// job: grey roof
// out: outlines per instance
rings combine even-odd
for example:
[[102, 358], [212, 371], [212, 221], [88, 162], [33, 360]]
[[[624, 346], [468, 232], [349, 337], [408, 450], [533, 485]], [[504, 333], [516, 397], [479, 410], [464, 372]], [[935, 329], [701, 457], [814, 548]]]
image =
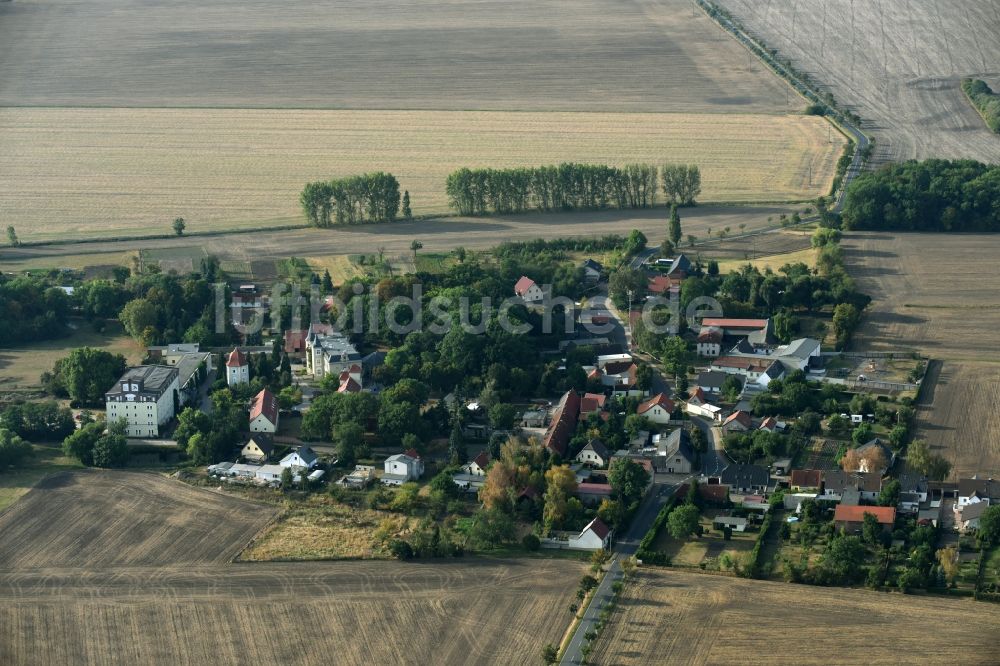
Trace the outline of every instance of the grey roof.
[[318, 455], [310, 447], [302, 445], [295, 449], [293, 453], [298, 454], [299, 458], [307, 464], [310, 464], [314, 462], [318, 459]]
[[962, 509], [961, 516], [963, 521], [969, 521], [980, 517], [990, 506], [987, 502], [983, 501], [965, 505]]
[[958, 495], [965, 497], [969, 497], [973, 495], [983, 498], [1000, 498], [1000, 481], [995, 481], [992, 479], [967, 478], [958, 480]]
[[769, 485], [770, 479], [770, 475], [768, 469], [764, 466], [752, 464], [731, 464], [722, 471], [720, 475], [720, 479], [721, 483], [739, 488], [752, 487], [765, 487]]
[[127, 392], [120, 390], [123, 382], [138, 382], [142, 385], [139, 394], [161, 396], [178, 376], [178, 368], [170, 366], [144, 365], [130, 368], [126, 371], [111, 389], [107, 391], [106, 396], [114, 396], [123, 395]]
[[678, 428], [670, 433], [666, 438], [661, 440], [657, 447], [659, 455], [670, 457], [679, 455], [683, 457], [688, 461], [693, 463], [695, 460], [695, 453], [691, 445], [690, 435], [685, 428]]
[[269, 455], [274, 448], [274, 439], [272, 434], [266, 433], [253, 433], [248, 439], [247, 443], [253, 442], [265, 454]]
[[776, 356], [801, 360], [805, 360], [820, 350], [820, 341], [809, 338], [803, 338], [794, 340], [787, 345], [779, 348], [774, 352]]
[[360, 360], [361, 356], [352, 343], [345, 336], [338, 334], [331, 335], [317, 335], [313, 338], [312, 345], [321, 349], [324, 356], [332, 360], [348, 361], [351, 360]]
[[777, 339], [773, 331], [773, 321], [768, 317], [766, 326], [761, 329], [750, 332], [745, 340], [751, 345], [757, 347], [772, 345], [776, 343]]
[[185, 352], [175, 365], [178, 370], [179, 376], [179, 384], [182, 388], [189, 382], [203, 362], [207, 362], [209, 353]]
[[721, 388], [724, 383], [730, 376], [734, 377], [742, 383], [742, 378], [737, 375], [732, 375], [719, 371], [712, 370], [702, 372], [699, 374], [696, 382], [697, 386], [705, 388]]
[[375, 351], [363, 357], [362, 362], [363, 368], [367, 370], [383, 365], [386, 357], [386, 352], [382, 351]]
[[679, 254], [674, 260], [670, 268], [669, 274], [670, 273], [681, 271], [689, 272], [691, 268], [691, 261], [683, 254]]
[[926, 477], [912, 470], [907, 467], [900, 473], [898, 478], [902, 493], [926, 493], [928, 490], [928, 481]]
[[587, 450], [591, 450], [603, 459], [606, 460], [609, 455], [607, 448], [601, 440], [596, 438], [590, 440], [583, 448], [580, 452]]
[[603, 271], [603, 266], [599, 263], [592, 259], [588, 258], [581, 263], [581, 268], [589, 268], [599, 272]]

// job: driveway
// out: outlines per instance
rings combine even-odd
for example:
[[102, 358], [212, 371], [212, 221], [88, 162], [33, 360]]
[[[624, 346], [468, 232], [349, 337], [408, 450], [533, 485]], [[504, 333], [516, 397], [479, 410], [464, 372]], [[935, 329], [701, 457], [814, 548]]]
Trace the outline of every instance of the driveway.
[[702, 456], [702, 473], [706, 475], [716, 475], [731, 463], [724, 450], [721, 432], [709, 420], [695, 415], [690, 415], [691, 421], [701, 429], [710, 445], [708, 451]]

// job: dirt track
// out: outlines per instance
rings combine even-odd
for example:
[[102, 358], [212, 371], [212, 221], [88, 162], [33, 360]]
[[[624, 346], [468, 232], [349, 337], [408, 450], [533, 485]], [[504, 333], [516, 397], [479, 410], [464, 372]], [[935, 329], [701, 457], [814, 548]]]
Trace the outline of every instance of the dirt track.
[[984, 78], [996, 88], [1000, 83], [1000, 48], [996, 48], [1000, 27], [1000, 5], [990, 0], [954, 0], [948, 3], [910, 0], [803, 2], [796, 0], [716, 0], [741, 20], [742, 24], [829, 88], [837, 99], [858, 111], [877, 140], [875, 161], [930, 158], [968, 158], [1000, 163], [1000, 137], [991, 133], [963, 95], [959, 85], [962, 77]]
[[492, 561], [475, 559], [415, 563], [377, 562], [300, 563], [248, 565], [225, 562], [272, 511], [249, 502], [204, 491], [150, 474], [88, 471], [61, 474], [39, 486], [0, 517], [0, 664], [352, 664], [397, 664], [534, 663], [544, 644], [558, 641], [569, 621], [568, 605], [584, 565], [563, 560]]
[[1000, 475], [1000, 419], [996, 408], [1000, 395], [1000, 362], [995, 351], [1000, 345], [1000, 278], [995, 269], [998, 236], [987, 234], [883, 234], [854, 232], [847, 235], [843, 244], [849, 272], [856, 278], [859, 288], [874, 299], [854, 340], [854, 348], [868, 350], [915, 350], [942, 361], [930, 379], [935, 379], [933, 391], [925, 391], [919, 414], [919, 437], [925, 438], [953, 462], [953, 477], [975, 474]]
[[[664, 207], [645, 211], [609, 211], [556, 214], [532, 214], [504, 217], [476, 218], [447, 218], [390, 224], [338, 227], [327, 230], [303, 229], [210, 236], [60, 245], [24, 246], [20, 248], [0, 247], [0, 270], [17, 270], [20, 261], [32, 259], [51, 259], [51, 266], [58, 268], [60, 256], [82, 253], [107, 253], [111, 256], [130, 251], [196, 246], [223, 259], [243, 261], [283, 258], [374, 253], [377, 247], [385, 247], [388, 256], [400, 256], [410, 253], [410, 244], [414, 238], [421, 240], [427, 252], [443, 252], [462, 246], [471, 249], [487, 249], [507, 240], [517, 241], [626, 233], [636, 228], [646, 233], [651, 243], [658, 243], [665, 237], [668, 212]], [[684, 235], [693, 234], [706, 239], [708, 227], [716, 231], [728, 226], [736, 234], [739, 223], [747, 223], [747, 230], [767, 226], [767, 218], [794, 212], [794, 208], [782, 205], [767, 206], [702, 206], [680, 210]]]
[[642, 665], [654, 662], [674, 664], [954, 664], [957, 659], [964, 664], [996, 664], [995, 638], [1000, 629], [1000, 610], [995, 605], [955, 599], [895, 595], [859, 589], [821, 588], [659, 569], [641, 570], [634, 583], [628, 585], [619, 606], [597, 643], [590, 664]]

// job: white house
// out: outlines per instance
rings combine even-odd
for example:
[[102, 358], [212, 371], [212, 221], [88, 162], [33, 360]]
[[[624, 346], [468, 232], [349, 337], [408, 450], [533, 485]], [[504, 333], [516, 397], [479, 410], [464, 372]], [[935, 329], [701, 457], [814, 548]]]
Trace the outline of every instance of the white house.
[[454, 474], [453, 479], [454, 483], [463, 489], [469, 492], [476, 492], [485, 484], [486, 470], [489, 463], [489, 456], [486, 451], [482, 451], [471, 461], [462, 466], [460, 472]]
[[722, 409], [719, 407], [710, 403], [704, 390], [700, 387], [695, 389], [691, 396], [685, 404], [685, 408], [688, 414], [700, 416], [711, 420], [714, 422], [721, 423], [722, 415]]
[[696, 349], [699, 356], [714, 358], [720, 356], [723, 339], [723, 333], [721, 329], [717, 327], [703, 327], [697, 336]]
[[613, 534], [613, 530], [609, 527], [599, 518], [595, 517], [591, 522], [587, 524], [579, 534], [565, 533], [557, 533], [552, 537], [546, 538], [541, 540], [542, 547], [575, 550], [593, 551], [610, 549]]
[[967, 479], [960, 479], [958, 483], [958, 506], [963, 507], [967, 505], [983, 502], [987, 504], [994, 503], [1000, 503], [1000, 481], [995, 481], [991, 479], [981, 479], [975, 477]]
[[665, 394], [661, 393], [652, 397], [638, 406], [636, 414], [647, 418], [651, 422], [663, 425], [670, 422], [675, 408], [674, 402], [668, 398]]
[[226, 363], [226, 376], [228, 386], [234, 386], [249, 383], [249, 368], [248, 355], [240, 349], [236, 348], [228, 355]]
[[269, 484], [280, 483], [282, 473], [285, 468], [280, 465], [270, 464], [272, 465], [264, 465], [258, 468], [255, 473], [255, 479], [259, 482]]
[[107, 421], [111, 423], [123, 419], [127, 422], [126, 433], [129, 438], [159, 437], [160, 427], [174, 418], [179, 394], [178, 369], [174, 367], [149, 365], [131, 368], [117, 381], [114, 387], [105, 394]]
[[266, 388], [255, 396], [251, 404], [249, 416], [249, 428], [251, 432], [274, 433], [278, 430], [279, 411], [277, 398]]
[[420, 478], [424, 472], [424, 468], [423, 461], [419, 458], [415, 458], [404, 453], [392, 455], [384, 461], [384, 473], [382, 477], [382, 483], [388, 485], [401, 485], [409, 481], [414, 481]]
[[591, 283], [595, 283], [599, 281], [604, 270], [602, 265], [592, 259], [587, 258], [579, 265], [583, 272], [584, 281]]
[[[361, 355], [347, 337], [339, 333], [326, 334], [318, 333], [311, 329], [305, 341], [305, 351], [306, 368], [317, 380], [327, 374], [334, 374], [339, 375], [345, 371], [350, 371], [364, 360]], [[360, 380], [355, 380], [360, 385]]]
[[591, 439], [581, 450], [574, 459], [575, 461], [592, 467], [603, 468], [610, 462], [610, 454], [605, 445], [598, 439]]
[[295, 469], [312, 469], [318, 462], [318, 456], [310, 447], [304, 446], [300, 446], [279, 461], [279, 466]]
[[526, 276], [522, 276], [517, 282], [514, 287], [514, 293], [527, 303], [538, 303], [544, 300], [544, 292], [532, 279]]

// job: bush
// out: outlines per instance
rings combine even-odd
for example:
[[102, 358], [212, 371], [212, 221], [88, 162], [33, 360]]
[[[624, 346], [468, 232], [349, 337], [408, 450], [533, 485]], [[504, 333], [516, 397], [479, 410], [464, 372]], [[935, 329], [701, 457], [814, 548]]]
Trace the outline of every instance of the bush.
[[1000, 94], [995, 93], [984, 81], [976, 79], [964, 79], [961, 84], [963, 90], [973, 105], [981, 114], [990, 130], [996, 133], [1000, 133]]
[[540, 539], [535, 535], [530, 533], [525, 535], [522, 539], [522, 546], [527, 550], [533, 552], [539, 550], [540, 546]]
[[407, 541], [400, 539], [395, 539], [389, 543], [389, 550], [396, 559], [403, 560], [408, 560], [412, 558], [414, 554], [412, 546]]

